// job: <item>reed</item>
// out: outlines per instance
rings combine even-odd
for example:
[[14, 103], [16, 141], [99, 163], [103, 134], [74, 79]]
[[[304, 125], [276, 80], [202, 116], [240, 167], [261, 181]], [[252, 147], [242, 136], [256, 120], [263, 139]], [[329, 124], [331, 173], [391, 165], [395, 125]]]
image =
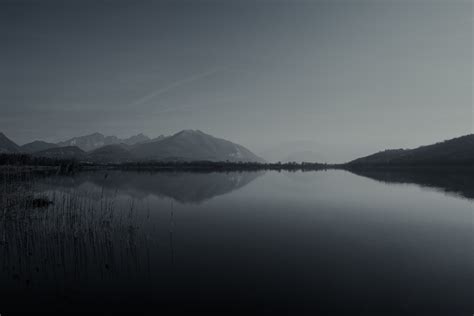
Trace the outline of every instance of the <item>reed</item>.
[[27, 287], [52, 282], [60, 287], [69, 285], [73, 282], [82, 282], [93, 275], [95, 279], [106, 278], [113, 279], [114, 275], [123, 271], [134, 271], [138, 273], [144, 269], [145, 262], [137, 259], [138, 253], [146, 252], [152, 241], [141, 228], [147, 218], [138, 217], [136, 201], [131, 200], [125, 205], [117, 205], [117, 196], [103, 196], [98, 200], [90, 199], [87, 195], [79, 194], [75, 191], [63, 192], [52, 191], [42, 192], [38, 191], [38, 176], [31, 173], [17, 170], [2, 171], [1, 175], [0, 222], [0, 274], [5, 282], [4, 286], [19, 287]]

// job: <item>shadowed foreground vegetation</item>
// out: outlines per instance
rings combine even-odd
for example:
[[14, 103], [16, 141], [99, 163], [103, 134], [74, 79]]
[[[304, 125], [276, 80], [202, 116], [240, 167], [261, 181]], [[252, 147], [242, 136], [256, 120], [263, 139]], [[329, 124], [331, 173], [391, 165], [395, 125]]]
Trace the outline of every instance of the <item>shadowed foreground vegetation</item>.
[[[135, 200], [130, 199], [128, 203], [117, 205], [115, 196], [103, 196], [97, 201], [73, 191], [60, 193], [52, 191], [41, 192], [36, 189], [40, 175], [29, 172], [2, 172], [0, 180], [0, 278], [3, 284], [2, 288], [9, 288], [9, 293], [2, 293], [2, 312], [20, 313], [22, 306], [17, 304], [18, 297], [22, 297], [31, 304], [54, 304], [58, 308], [57, 302], [67, 302], [67, 296], [72, 295], [91, 280], [100, 280], [105, 284], [112, 283], [118, 271], [127, 271], [132, 275], [142, 273], [146, 268], [143, 261], [133, 260], [139, 252], [148, 251], [151, 241], [141, 228], [147, 216], [137, 216]], [[12, 295], [12, 300], [8, 300], [8, 295]]]
[[0, 168], [4, 169], [8, 168], [12, 172], [27, 171], [22, 169], [28, 169], [36, 171], [53, 171], [57, 173], [70, 173], [79, 170], [81, 166], [79, 162], [73, 159], [54, 159], [42, 157], [38, 157], [27, 154], [19, 153], [15, 153], [11, 154], [0, 154]]

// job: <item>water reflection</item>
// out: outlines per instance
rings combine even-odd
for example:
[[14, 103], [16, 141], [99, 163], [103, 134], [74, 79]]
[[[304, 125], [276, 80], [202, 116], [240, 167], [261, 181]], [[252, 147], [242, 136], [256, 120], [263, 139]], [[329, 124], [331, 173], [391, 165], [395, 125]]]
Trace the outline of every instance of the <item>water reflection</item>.
[[351, 170], [352, 173], [382, 182], [386, 183], [415, 184], [427, 188], [433, 189], [444, 192], [448, 194], [460, 196], [469, 199], [474, 199], [474, 170], [470, 169], [438, 169], [434, 170], [400, 169], [363, 169], [359, 170]]
[[234, 172], [230, 173], [220, 172], [203, 173], [195, 172], [139, 172], [117, 171], [103, 171], [99, 172], [83, 172], [71, 177], [65, 176], [45, 178], [42, 182], [44, 190], [52, 189], [56, 190], [61, 188], [68, 189], [72, 188], [92, 198], [98, 199], [105, 195], [112, 196], [119, 192], [138, 199], [143, 199], [150, 195], [171, 198], [180, 203], [201, 203], [214, 197], [232, 192], [232, 191], [240, 189], [264, 174], [264, 172]]
[[[413, 186], [391, 186], [340, 170], [320, 172], [292, 173], [284, 172], [211, 174], [106, 172], [79, 174], [73, 177], [54, 177], [38, 180], [38, 185], [54, 203], [43, 209], [20, 210], [0, 218], [0, 312], [10, 315], [31, 311], [68, 314], [72, 312], [115, 314], [145, 314], [150, 308], [158, 314], [229, 314], [231, 310], [241, 315], [277, 315], [465, 315], [474, 309], [472, 297], [474, 290], [472, 204], [469, 200], [421, 190]], [[389, 182], [415, 183], [469, 196], [472, 180], [460, 174], [437, 176], [377, 173], [370, 178]]]

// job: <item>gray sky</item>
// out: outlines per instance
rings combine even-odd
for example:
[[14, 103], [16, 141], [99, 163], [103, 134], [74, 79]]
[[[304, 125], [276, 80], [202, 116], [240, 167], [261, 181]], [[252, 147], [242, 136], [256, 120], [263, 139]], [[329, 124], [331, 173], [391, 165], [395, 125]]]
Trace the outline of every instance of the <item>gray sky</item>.
[[37, 139], [56, 141], [97, 131], [122, 137], [141, 132], [154, 136], [173, 133], [183, 129], [200, 129], [210, 134], [237, 142], [258, 153], [284, 145], [291, 151], [291, 143], [306, 143], [313, 150], [324, 150], [329, 160], [342, 160], [386, 148], [410, 147], [471, 133], [473, 129], [473, 2], [469, 0], [421, 0], [229, 1], [98, 1], [0, 0], [0, 130], [20, 144]]

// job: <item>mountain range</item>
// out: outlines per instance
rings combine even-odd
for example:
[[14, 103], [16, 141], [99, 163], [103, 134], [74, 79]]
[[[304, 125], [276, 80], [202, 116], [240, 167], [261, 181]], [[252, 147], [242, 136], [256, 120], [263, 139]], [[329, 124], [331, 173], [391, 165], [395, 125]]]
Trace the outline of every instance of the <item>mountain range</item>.
[[35, 141], [22, 146], [18, 146], [4, 135], [0, 133], [0, 152], [7, 153], [26, 153], [41, 157], [60, 159], [71, 159], [99, 163], [116, 163], [136, 161], [195, 161], [200, 160], [242, 162], [263, 162], [265, 161], [243, 146], [226, 140], [215, 137], [198, 130], [184, 130], [170, 136], [162, 136], [152, 139], [145, 135], [140, 134], [124, 139], [113, 136], [105, 136], [99, 133], [94, 133], [89, 135], [72, 138], [68, 140], [54, 144], [41, 141]]
[[[170, 136], [160, 136], [151, 140], [148, 136], [140, 134], [124, 139], [113, 136], [105, 136], [99, 133], [78, 137], [54, 144], [41, 141], [36, 141], [20, 146], [9, 139], [2, 133], [0, 133], [0, 153], [27, 153], [35, 156], [60, 159], [74, 159], [85, 162], [104, 163], [115, 163], [139, 161], [205, 161], [256, 162], [264, 162], [264, 160], [239, 144], [215, 137], [198, 130], [184, 130]], [[340, 166], [351, 168], [366, 167], [417, 166], [442, 165], [474, 165], [474, 133], [441, 142], [412, 149], [390, 149], [353, 160]]]
[[121, 139], [115, 136], [105, 136], [100, 133], [94, 133], [86, 136], [75, 137], [65, 141], [57, 143], [57, 147], [76, 146], [85, 151], [91, 151], [107, 145], [120, 144], [133, 145], [137, 144], [152, 141], [149, 137], [143, 134], [139, 134], [125, 139]]

